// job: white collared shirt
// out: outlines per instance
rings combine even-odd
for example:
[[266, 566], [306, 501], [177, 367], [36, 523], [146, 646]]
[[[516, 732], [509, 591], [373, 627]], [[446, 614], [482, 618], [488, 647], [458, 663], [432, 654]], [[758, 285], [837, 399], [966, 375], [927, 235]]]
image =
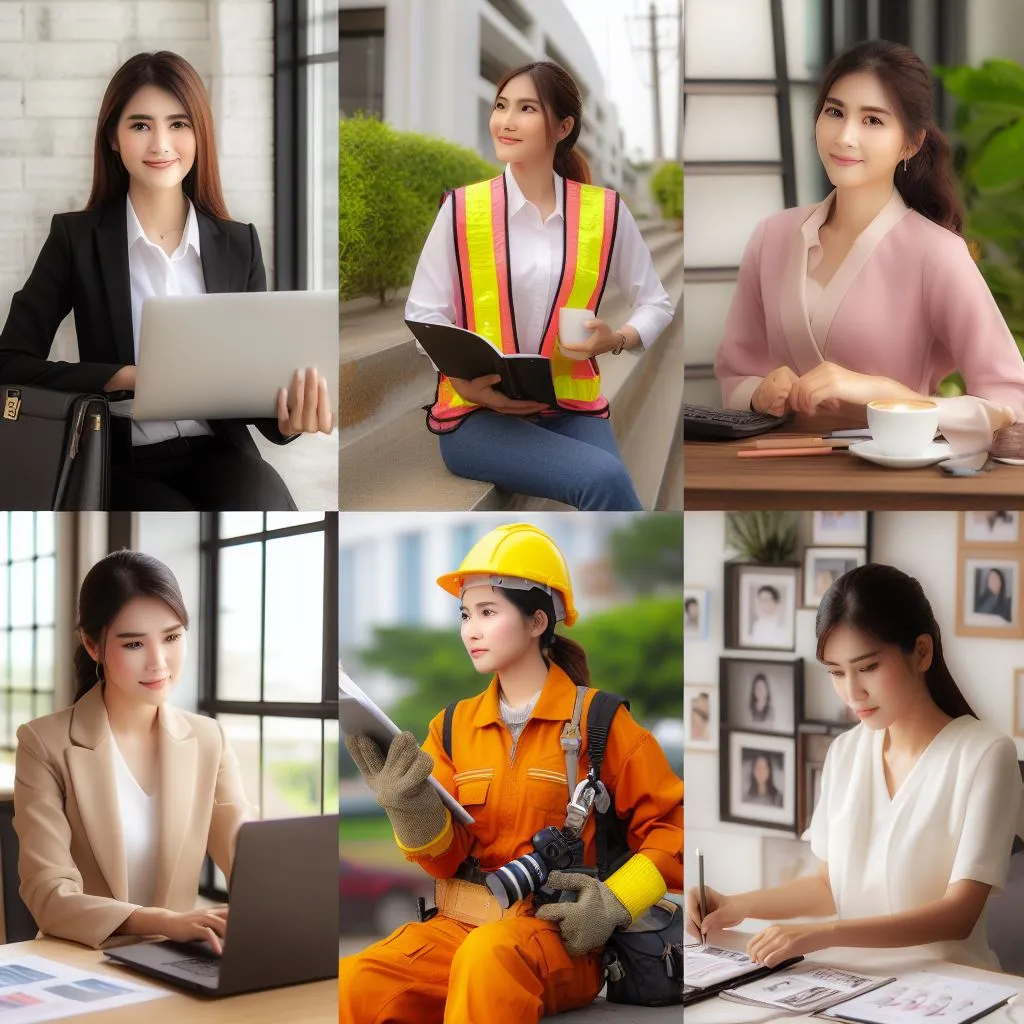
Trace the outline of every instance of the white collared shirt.
[[[190, 200], [188, 215], [180, 244], [170, 256], [158, 245], [148, 239], [128, 197], [126, 197], [126, 215], [131, 295], [133, 338], [136, 364], [138, 360], [142, 305], [146, 298], [156, 296], [206, 294], [200, 253], [200, 238], [195, 210]], [[132, 445], [146, 445], [182, 436], [208, 435], [212, 433], [208, 425], [199, 421], [190, 420], [176, 422], [132, 421]]]
[[111, 734], [115, 781], [124, 846], [128, 885], [127, 901], [147, 908], [154, 905], [158, 847], [158, 798], [156, 793], [149, 795], [142, 788], [131, 771], [112, 733]]
[[[521, 352], [539, 353], [548, 314], [555, 300], [563, 259], [563, 178], [553, 172], [557, 208], [544, 221], [537, 207], [525, 198], [510, 168], [507, 164], [504, 174], [507, 188], [512, 297]], [[636, 329], [645, 348], [650, 345], [671, 322], [675, 310], [658, 277], [635, 220], [621, 201], [609, 273], [633, 309], [627, 323]], [[456, 272], [450, 196], [438, 214], [422, 250], [406, 304], [405, 317], [416, 322], [455, 323], [453, 284]]]

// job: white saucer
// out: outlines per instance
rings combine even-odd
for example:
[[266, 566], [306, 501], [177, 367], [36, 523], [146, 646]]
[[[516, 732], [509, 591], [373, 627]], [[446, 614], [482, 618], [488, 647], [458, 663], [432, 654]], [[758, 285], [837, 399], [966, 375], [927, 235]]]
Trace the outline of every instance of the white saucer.
[[923, 467], [936, 464], [951, 457], [952, 451], [949, 444], [945, 442], [932, 442], [921, 454], [914, 456], [892, 456], [881, 453], [874, 440], [866, 440], [850, 445], [849, 452], [869, 462], [890, 468], [905, 469]]
[[1024, 459], [992, 456], [993, 460], [998, 462], [1013, 466], [1024, 466]]

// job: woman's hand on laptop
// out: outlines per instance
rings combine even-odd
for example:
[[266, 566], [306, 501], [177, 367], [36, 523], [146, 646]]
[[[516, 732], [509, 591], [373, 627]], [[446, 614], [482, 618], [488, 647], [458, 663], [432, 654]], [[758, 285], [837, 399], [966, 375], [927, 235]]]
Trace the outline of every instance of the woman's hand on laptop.
[[177, 942], [206, 941], [215, 954], [220, 955], [223, 951], [223, 938], [227, 928], [228, 906], [185, 912], [175, 912], [160, 908], [141, 908], [130, 915], [118, 931], [122, 934], [145, 935], [160, 935]]
[[105, 392], [111, 392], [125, 390], [134, 391], [136, 387], [137, 366], [133, 365], [127, 365], [120, 368], [107, 382], [104, 387]]
[[290, 437], [303, 433], [322, 432], [329, 435], [333, 427], [334, 419], [331, 407], [331, 397], [328, 392], [327, 381], [315, 368], [295, 370], [289, 389], [279, 388], [277, 406], [278, 426], [283, 436]]

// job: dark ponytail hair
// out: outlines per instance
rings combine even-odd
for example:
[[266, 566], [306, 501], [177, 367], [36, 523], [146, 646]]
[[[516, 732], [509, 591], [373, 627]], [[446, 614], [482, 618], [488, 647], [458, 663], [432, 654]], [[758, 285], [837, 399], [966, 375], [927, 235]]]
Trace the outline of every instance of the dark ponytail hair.
[[818, 93], [814, 113], [816, 123], [836, 81], [849, 74], [867, 72], [879, 79], [909, 141], [915, 139], [923, 129], [925, 136], [921, 148], [907, 163], [906, 171], [902, 160], [897, 166], [894, 179], [896, 186], [907, 205], [932, 221], [958, 234], [963, 234], [964, 212], [954, 175], [949, 144], [934, 120], [934, 100], [932, 79], [928, 68], [911, 48], [886, 40], [871, 40], [856, 44], [836, 57], [827, 68]]
[[575, 148], [582, 126], [582, 99], [578, 85], [569, 73], [559, 65], [548, 61], [540, 61], [526, 64], [507, 72], [498, 83], [496, 95], [500, 95], [510, 80], [524, 74], [530, 76], [537, 90], [539, 99], [548, 121], [549, 136], [553, 136], [553, 128], [567, 117], [572, 117], [573, 125], [569, 134], [556, 145], [553, 164], [555, 172], [565, 178], [585, 184], [591, 184], [591, 174], [589, 164], [584, 155]]
[[543, 611], [547, 617], [547, 626], [540, 639], [540, 647], [547, 660], [561, 668], [575, 685], [591, 686], [586, 654], [581, 645], [555, 632], [556, 619], [553, 600], [549, 594], [537, 587], [526, 590], [498, 587], [494, 587], [526, 617], [531, 617], [538, 611]]
[[[154, 597], [166, 603], [178, 618], [183, 627], [188, 628], [188, 614], [176, 579], [170, 569], [157, 559], [142, 553], [128, 550], [119, 550], [104, 557], [89, 570], [81, 586], [78, 604], [78, 631], [96, 644], [102, 646], [105, 631], [127, 603], [137, 597]], [[100, 680], [99, 664], [93, 660], [80, 640], [74, 653], [75, 703]]]
[[927, 634], [932, 638], [933, 652], [931, 664], [925, 674], [928, 691], [935, 704], [952, 719], [966, 715], [977, 717], [955, 682], [944, 660], [939, 626], [921, 585], [916, 579], [889, 565], [872, 563], [848, 571], [831, 584], [822, 599], [816, 621], [817, 657], [821, 661], [827, 640], [837, 626], [844, 624], [880, 643], [895, 645], [906, 655], [914, 652], [918, 636]]

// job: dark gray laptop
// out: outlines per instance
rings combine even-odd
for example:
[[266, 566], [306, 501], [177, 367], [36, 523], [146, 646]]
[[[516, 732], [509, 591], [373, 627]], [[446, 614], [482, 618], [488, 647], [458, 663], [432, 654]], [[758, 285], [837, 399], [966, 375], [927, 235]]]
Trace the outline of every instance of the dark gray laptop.
[[161, 980], [211, 996], [224, 996], [336, 977], [338, 938], [338, 815], [245, 822], [240, 828], [229, 890], [229, 913], [222, 957], [211, 954], [205, 943], [145, 942], [105, 951], [108, 958]]

